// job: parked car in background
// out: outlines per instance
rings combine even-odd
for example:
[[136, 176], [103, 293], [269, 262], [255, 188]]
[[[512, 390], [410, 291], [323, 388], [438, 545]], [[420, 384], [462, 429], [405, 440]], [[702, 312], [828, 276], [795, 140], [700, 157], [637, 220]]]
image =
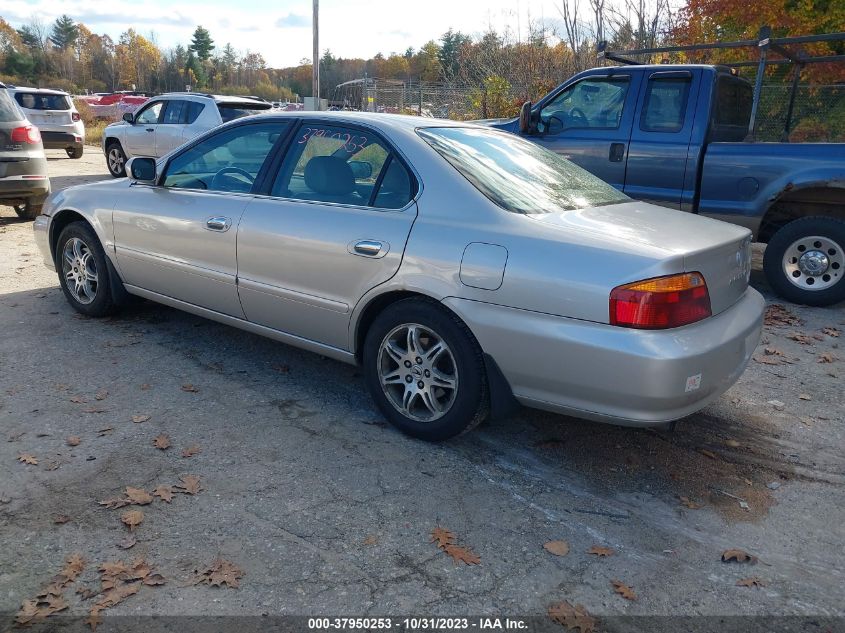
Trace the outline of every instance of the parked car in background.
[[0, 203], [13, 206], [18, 216], [24, 219], [33, 219], [41, 212], [42, 204], [50, 191], [50, 184], [47, 172], [47, 163], [39, 131], [26, 117], [4, 85], [0, 82]]
[[763, 269], [772, 287], [782, 298], [808, 305], [829, 305], [845, 300], [845, 143], [747, 143], [753, 97], [751, 84], [724, 66], [692, 65], [633, 65], [596, 68], [576, 75], [543, 97], [536, 105], [528, 103], [521, 118], [489, 122], [493, 127], [512, 132], [566, 157], [632, 197], [751, 228], [757, 241], [767, 243]]
[[64, 149], [70, 158], [82, 158], [85, 139], [85, 131], [84, 124], [69, 94], [63, 91], [20, 87], [9, 87], [8, 91], [13, 97], [30, 122], [37, 126], [45, 149]]
[[526, 405], [600, 421], [641, 426], [660, 424], [689, 415], [715, 399], [738, 379], [758, 343], [765, 301], [750, 287], [750, 230], [636, 201], [565, 159], [513, 135], [470, 124], [397, 115], [339, 112], [267, 114], [232, 122], [186, 144], [162, 160], [136, 157], [128, 165], [132, 179], [72, 187], [52, 196], [33, 229], [47, 267], [55, 267], [66, 298], [77, 311], [92, 317], [111, 313], [128, 292], [350, 363], [361, 363], [368, 390], [388, 420], [406, 433], [428, 440], [442, 440], [470, 429], [490, 414], [501, 415], [515, 399]]
[[226, 96], [192, 93], [169, 93], [151, 99], [134, 113], [124, 113], [122, 121], [106, 126], [102, 142], [108, 168], [113, 177], [126, 176], [125, 165], [128, 158], [135, 156], [160, 157], [187, 141], [221, 124], [237, 118], [270, 110], [273, 106], [265, 101], [247, 97]]

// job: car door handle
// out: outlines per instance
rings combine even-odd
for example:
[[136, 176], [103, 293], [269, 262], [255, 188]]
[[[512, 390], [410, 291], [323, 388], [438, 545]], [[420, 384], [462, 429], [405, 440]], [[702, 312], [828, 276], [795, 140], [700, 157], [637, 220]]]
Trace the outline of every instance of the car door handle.
[[609, 156], [609, 160], [612, 162], [622, 162], [625, 154], [625, 143], [611, 143], [610, 147]]
[[356, 255], [375, 258], [383, 257], [389, 250], [387, 245], [382, 242], [374, 240], [361, 240], [352, 244], [350, 250], [351, 253]]
[[230, 218], [219, 216], [221, 217], [212, 217], [206, 220], [206, 228], [210, 230], [216, 231], [223, 232], [227, 231], [231, 226], [231, 220]]
[[146, 131], [149, 132], [154, 132], [155, 130], [155, 128], [146, 128]]

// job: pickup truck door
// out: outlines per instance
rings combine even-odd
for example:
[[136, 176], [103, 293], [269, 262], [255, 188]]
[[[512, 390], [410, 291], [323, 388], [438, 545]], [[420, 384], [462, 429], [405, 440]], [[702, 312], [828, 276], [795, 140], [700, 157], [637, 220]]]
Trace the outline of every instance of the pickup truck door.
[[696, 158], [700, 152], [700, 144], [692, 145], [693, 129], [702, 71], [657, 71], [643, 75], [642, 97], [638, 100], [629, 147], [624, 192], [631, 196], [675, 209], [692, 210], [696, 178]]
[[156, 156], [163, 156], [180, 145], [182, 144], [186, 125], [185, 121], [189, 107], [189, 102], [175, 99], [167, 101], [164, 113], [158, 126], [155, 134], [156, 138]]
[[132, 124], [126, 126], [125, 135], [126, 152], [129, 157], [136, 156], [156, 157], [156, 133], [164, 104], [164, 101], [152, 101], [137, 112]]
[[619, 189], [624, 189], [627, 152], [637, 99], [641, 73], [617, 73], [587, 76], [565, 86], [539, 104], [539, 118], [537, 134], [531, 140], [569, 159]]

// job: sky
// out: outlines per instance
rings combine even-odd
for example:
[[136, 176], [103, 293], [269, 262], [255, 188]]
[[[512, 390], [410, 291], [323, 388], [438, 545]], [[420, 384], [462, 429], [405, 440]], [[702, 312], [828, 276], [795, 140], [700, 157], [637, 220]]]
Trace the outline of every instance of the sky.
[[[208, 29], [218, 48], [229, 42], [238, 50], [260, 52], [271, 67], [293, 66], [312, 55], [311, 0], [173, 0], [166, 2], [159, 0], [3, 0], [0, 4], [0, 15], [17, 28], [34, 17], [49, 25], [59, 15], [66, 13], [96, 33], [106, 33], [114, 38], [131, 26], [146, 37], [154, 32], [157, 45], [165, 48], [188, 43], [195, 27], [199, 24]], [[529, 18], [559, 24], [558, 0], [320, 0], [320, 50], [330, 49], [335, 56], [368, 58], [377, 53], [403, 52], [410, 46], [417, 48], [430, 39], [436, 39], [450, 27], [473, 35], [483, 33], [490, 25], [500, 31], [508, 27], [526, 32]]]

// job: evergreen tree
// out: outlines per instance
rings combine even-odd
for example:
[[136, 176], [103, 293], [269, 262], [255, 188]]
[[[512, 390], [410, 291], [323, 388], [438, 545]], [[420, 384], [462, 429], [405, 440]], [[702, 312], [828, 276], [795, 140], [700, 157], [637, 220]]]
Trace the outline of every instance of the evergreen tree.
[[70, 16], [65, 14], [56, 19], [53, 25], [51, 33], [49, 37], [55, 47], [61, 50], [64, 50], [75, 45], [79, 34], [78, 26]]
[[216, 48], [210, 35], [209, 31], [201, 26], [198, 26], [194, 32], [189, 50], [194, 52], [199, 60], [203, 62], [207, 61], [210, 57], [212, 51]]

